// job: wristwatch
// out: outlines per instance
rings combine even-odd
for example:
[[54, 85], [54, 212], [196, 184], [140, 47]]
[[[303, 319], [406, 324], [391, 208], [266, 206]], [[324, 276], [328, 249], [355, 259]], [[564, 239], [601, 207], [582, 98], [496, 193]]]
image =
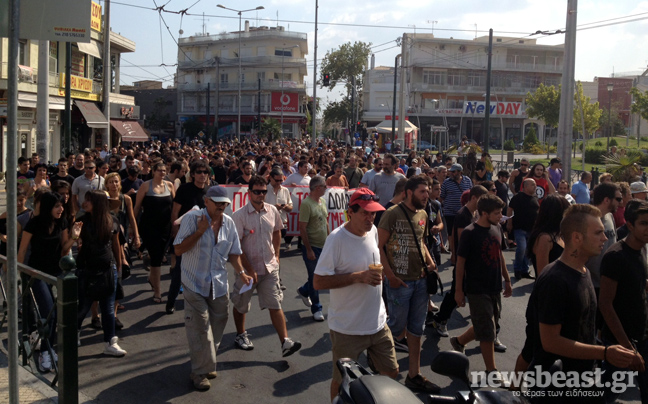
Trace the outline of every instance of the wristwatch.
[[241, 275], [245, 273], [245, 270], [242, 270], [237, 273], [240, 275]]

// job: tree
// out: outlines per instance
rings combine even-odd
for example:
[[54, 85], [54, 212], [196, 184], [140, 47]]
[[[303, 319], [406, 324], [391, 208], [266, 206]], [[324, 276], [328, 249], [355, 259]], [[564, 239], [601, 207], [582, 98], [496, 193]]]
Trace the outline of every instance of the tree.
[[582, 83], [578, 80], [574, 97], [574, 110], [573, 123], [574, 131], [578, 132], [582, 132], [581, 109], [581, 104], [582, 106], [585, 124], [585, 129], [588, 134], [594, 133], [600, 126], [599, 120], [602, 113], [598, 101], [594, 103], [591, 103], [591, 98], [584, 95]]
[[524, 152], [530, 152], [533, 147], [539, 145], [539, 142], [537, 136], [536, 137], [535, 125], [531, 125], [531, 126], [523, 142], [523, 148]]
[[[332, 91], [335, 86], [339, 83], [343, 83], [347, 90], [347, 101], [343, 100], [339, 102], [332, 102], [327, 105], [324, 112], [324, 118], [325, 122], [345, 122], [347, 118], [352, 118], [351, 93], [355, 91], [355, 101], [360, 105], [362, 98], [362, 94], [363, 84], [362, 79], [371, 50], [371, 43], [357, 41], [354, 43], [348, 42], [342, 45], [336, 50], [331, 50], [327, 52], [321, 64], [321, 71], [330, 74], [330, 84], [328, 90]], [[342, 114], [341, 106], [347, 106], [346, 112]], [[327, 113], [329, 108], [335, 110]], [[357, 119], [362, 119], [359, 115]], [[359, 110], [362, 111], [361, 105]], [[328, 114], [329, 120], [326, 119]]]
[[558, 126], [559, 120], [560, 98], [560, 86], [557, 90], [554, 86], [546, 86], [541, 83], [534, 93], [528, 92], [525, 101], [527, 105], [526, 110], [527, 115], [532, 118], [537, 118], [543, 120], [547, 126], [554, 128]]
[[183, 124], [184, 134], [185, 132], [185, 137], [193, 138], [193, 137], [197, 136], [198, 133], [204, 129], [204, 124], [194, 117], [194, 118], [188, 120]]
[[638, 112], [643, 119], [648, 120], [648, 91], [642, 91], [635, 87], [633, 87], [630, 91], [634, 101], [631, 106], [631, 113], [636, 114]]
[[610, 136], [625, 136], [626, 134], [624, 122], [622, 120], [619, 115], [619, 106], [613, 102], [610, 111], [607, 107], [603, 107], [600, 111], [601, 111], [599, 118], [599, 127], [602, 131], [604, 135], [607, 135], [611, 122], [612, 132]]
[[260, 136], [265, 136], [269, 139], [277, 140], [281, 139], [282, 134], [281, 125], [279, 121], [275, 119], [271, 118], [267, 118], [263, 120], [259, 133]]
[[342, 123], [346, 122], [348, 118], [350, 118], [349, 114], [351, 110], [351, 102], [350, 98], [345, 96], [339, 101], [333, 101], [328, 103], [324, 111], [323, 119], [325, 125], [336, 123]]

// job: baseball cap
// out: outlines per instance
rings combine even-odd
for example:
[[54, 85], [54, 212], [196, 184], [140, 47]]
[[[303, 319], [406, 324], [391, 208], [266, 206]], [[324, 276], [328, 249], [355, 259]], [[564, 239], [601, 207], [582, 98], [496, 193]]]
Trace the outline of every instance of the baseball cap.
[[455, 171], [463, 171], [463, 167], [460, 164], [456, 163], [451, 166], [451, 167], [448, 171], [452, 172]]
[[418, 159], [412, 159], [411, 163], [414, 164], [418, 164]]
[[639, 193], [644, 192], [648, 192], [648, 187], [647, 189], [646, 184], [641, 181], [636, 181], [638, 182], [633, 182], [630, 186], [631, 194]]
[[225, 188], [220, 186], [211, 186], [207, 191], [205, 197], [209, 198], [214, 202], [225, 202], [231, 205], [231, 201], [228, 196]]
[[382, 205], [378, 203], [379, 197], [372, 192], [369, 188], [358, 188], [351, 196], [348, 205], [351, 206], [356, 204], [363, 208], [365, 211], [372, 212], [384, 211], [385, 209]]

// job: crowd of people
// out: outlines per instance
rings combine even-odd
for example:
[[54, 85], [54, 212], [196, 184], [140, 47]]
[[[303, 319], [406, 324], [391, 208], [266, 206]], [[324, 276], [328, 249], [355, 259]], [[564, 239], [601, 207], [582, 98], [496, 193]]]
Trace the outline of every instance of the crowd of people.
[[[133, 258], [145, 256], [153, 304], [162, 303], [161, 266], [171, 265], [171, 280], [164, 311], [172, 316], [181, 290], [185, 301], [184, 321], [191, 361], [191, 379], [196, 390], [207, 390], [216, 374], [216, 355], [231, 309], [236, 329], [235, 347], [248, 351], [255, 347], [244, 324], [255, 291], [260, 309], [267, 309], [284, 357], [297, 352], [303, 344], [289, 337], [282, 305], [284, 288], [280, 275], [282, 243], [290, 249], [295, 235], [287, 233], [288, 215], [294, 208], [289, 186], [308, 186], [309, 194], [298, 203], [298, 241], [305, 267], [304, 283], [296, 292], [317, 322], [328, 319], [333, 362], [346, 356], [356, 360], [365, 351], [372, 370], [394, 378], [399, 372], [395, 350], [408, 352], [408, 373], [404, 383], [413, 390], [436, 393], [441, 389], [420, 373], [421, 340], [427, 325], [442, 337], [449, 337], [448, 322], [455, 308], [469, 305], [471, 327], [449, 340], [453, 349], [462, 353], [471, 341], [478, 341], [488, 379], [501, 386], [508, 383], [496, 366], [495, 352], [508, 351], [499, 338], [503, 299], [512, 296], [512, 283], [502, 251], [515, 248], [514, 278], [536, 280], [526, 311], [526, 342], [516, 361], [516, 373], [536, 367], [548, 370], [557, 358], [562, 360], [562, 371], [587, 372], [598, 366], [606, 370], [636, 370], [643, 403], [648, 401], [648, 379], [643, 362], [648, 352], [648, 301], [646, 296], [648, 225], [648, 189], [639, 176], [630, 182], [616, 182], [607, 174], [592, 188], [592, 174], [584, 171], [574, 185], [562, 178], [561, 161], [554, 157], [548, 166], [522, 158], [518, 169], [493, 172], [488, 152], [479, 159], [472, 151], [459, 162], [444, 153], [410, 153], [406, 159], [322, 140], [313, 145], [299, 141], [249, 143], [184, 144], [174, 140], [138, 147], [89, 150], [61, 158], [54, 173], [35, 156], [19, 159], [18, 184], [19, 261], [51, 275], [59, 275], [58, 259], [66, 254], [76, 256], [79, 280], [79, 328], [90, 311], [92, 327], [104, 330], [104, 355], [126, 356], [115, 333], [124, 326], [117, 317]], [[325, 195], [329, 186], [349, 190], [346, 223], [330, 229]], [[452, 285], [438, 308], [431, 300], [427, 281], [444, 265], [442, 254], [449, 254], [448, 264], [452, 267]], [[50, 334], [40, 336], [39, 370], [47, 373], [57, 359], [55, 316], [48, 316]], [[51, 287], [38, 279], [29, 284], [39, 313], [55, 312]], [[247, 203], [230, 215], [224, 212], [232, 201], [223, 185], [247, 185]], [[330, 398], [336, 397], [342, 376], [333, 365]], [[330, 288], [330, 306], [325, 310], [318, 294]], [[5, 229], [7, 217], [0, 215], [0, 233]], [[614, 392], [604, 390], [605, 400], [614, 400]], [[6, 236], [0, 235], [0, 247], [5, 247]], [[235, 270], [228, 275], [227, 261]]]

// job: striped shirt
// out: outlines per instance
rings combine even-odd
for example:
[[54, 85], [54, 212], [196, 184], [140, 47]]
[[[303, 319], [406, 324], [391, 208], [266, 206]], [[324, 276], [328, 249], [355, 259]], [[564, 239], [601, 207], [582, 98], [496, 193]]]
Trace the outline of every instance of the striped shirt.
[[473, 184], [470, 178], [466, 175], [462, 175], [461, 183], [458, 183], [453, 179], [449, 177], [444, 181], [441, 187], [441, 193], [440, 198], [443, 199], [443, 212], [444, 216], [456, 216], [459, 210], [462, 206], [461, 205], [460, 199], [463, 192], [472, 188]]
[[275, 271], [279, 269], [279, 263], [276, 258], [273, 242], [273, 232], [280, 232], [283, 228], [281, 217], [277, 209], [272, 205], [268, 203], [264, 203], [263, 209], [257, 212], [252, 204], [248, 202], [249, 203], [232, 214], [232, 218], [236, 226], [237, 232], [241, 241], [241, 246], [245, 253], [247, 260], [258, 275], [264, 275]]
[[187, 212], [182, 221], [173, 245], [179, 245], [188, 237], [196, 232], [198, 218], [204, 215], [210, 226], [193, 247], [182, 255], [181, 270], [181, 282], [192, 291], [204, 297], [212, 296], [216, 298], [228, 294], [228, 287], [226, 263], [230, 254], [235, 255], [242, 255], [239, 238], [233, 220], [227, 215], [223, 215], [223, 222], [219, 231], [217, 241], [214, 233], [211, 229], [211, 220], [206, 208], [200, 210]]

